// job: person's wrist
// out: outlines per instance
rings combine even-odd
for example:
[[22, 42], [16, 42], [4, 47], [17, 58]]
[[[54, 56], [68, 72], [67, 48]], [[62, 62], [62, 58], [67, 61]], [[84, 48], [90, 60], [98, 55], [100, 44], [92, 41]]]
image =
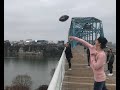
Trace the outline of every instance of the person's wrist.
[[75, 39], [77, 39], [77, 37], [72, 37]]

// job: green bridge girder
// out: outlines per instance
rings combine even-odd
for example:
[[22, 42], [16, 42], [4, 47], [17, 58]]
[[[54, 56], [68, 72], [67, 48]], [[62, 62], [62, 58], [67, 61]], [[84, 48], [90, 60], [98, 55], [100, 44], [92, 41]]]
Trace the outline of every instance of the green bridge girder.
[[[102, 21], [94, 17], [73, 17], [71, 21], [70, 30], [69, 28], [68, 36], [75, 36], [83, 39], [92, 44], [94, 44], [95, 39], [97, 39], [99, 35], [100, 36], [104, 36], [103, 28]], [[76, 41], [70, 41], [68, 38], [68, 40], [71, 44], [72, 47], [74, 47], [78, 44], [82, 44], [80, 43], [79, 43]]]

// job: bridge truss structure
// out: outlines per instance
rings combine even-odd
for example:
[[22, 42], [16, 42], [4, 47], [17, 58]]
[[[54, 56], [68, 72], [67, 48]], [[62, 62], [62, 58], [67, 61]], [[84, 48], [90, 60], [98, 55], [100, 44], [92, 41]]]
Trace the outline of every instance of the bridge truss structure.
[[[94, 17], [73, 17], [71, 21], [70, 30], [69, 28], [68, 36], [75, 36], [83, 39], [92, 44], [94, 44], [94, 42], [99, 36], [103, 36], [104, 38], [104, 35], [102, 21]], [[82, 44], [76, 41], [70, 41], [68, 38], [68, 40], [71, 44], [72, 47], [74, 47], [79, 44]]]

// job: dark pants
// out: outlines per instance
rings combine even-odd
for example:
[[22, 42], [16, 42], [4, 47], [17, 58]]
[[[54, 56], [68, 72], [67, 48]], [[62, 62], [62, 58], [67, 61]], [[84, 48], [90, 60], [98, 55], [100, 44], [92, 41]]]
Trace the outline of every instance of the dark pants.
[[113, 62], [109, 62], [108, 65], [108, 70], [111, 72], [109, 73], [113, 73]]
[[90, 55], [87, 55], [88, 62], [88, 66], [90, 66]]
[[99, 82], [97, 82], [95, 81], [94, 84], [94, 89], [92, 90], [109, 90], [106, 88], [105, 81]]
[[69, 67], [70, 69], [71, 67], [71, 58], [67, 58], [68, 63]]

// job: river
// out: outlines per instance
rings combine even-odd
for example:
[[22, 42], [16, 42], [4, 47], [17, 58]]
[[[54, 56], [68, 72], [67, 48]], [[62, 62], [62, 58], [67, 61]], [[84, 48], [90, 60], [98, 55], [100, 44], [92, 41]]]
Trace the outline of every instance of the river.
[[18, 75], [20, 75], [27, 74], [31, 76], [33, 84], [32, 85], [32, 90], [36, 89], [37, 88], [41, 85], [45, 84], [49, 85], [50, 81], [52, 77], [51, 73], [52, 69], [54, 69], [55, 68], [60, 57], [52, 58], [54, 57], [49, 57], [49, 58], [47, 57], [41, 58], [30, 56], [31, 57], [22, 58], [10, 57], [4, 58], [4, 86], [9, 85], [11, 85], [13, 78], [17, 76]]

